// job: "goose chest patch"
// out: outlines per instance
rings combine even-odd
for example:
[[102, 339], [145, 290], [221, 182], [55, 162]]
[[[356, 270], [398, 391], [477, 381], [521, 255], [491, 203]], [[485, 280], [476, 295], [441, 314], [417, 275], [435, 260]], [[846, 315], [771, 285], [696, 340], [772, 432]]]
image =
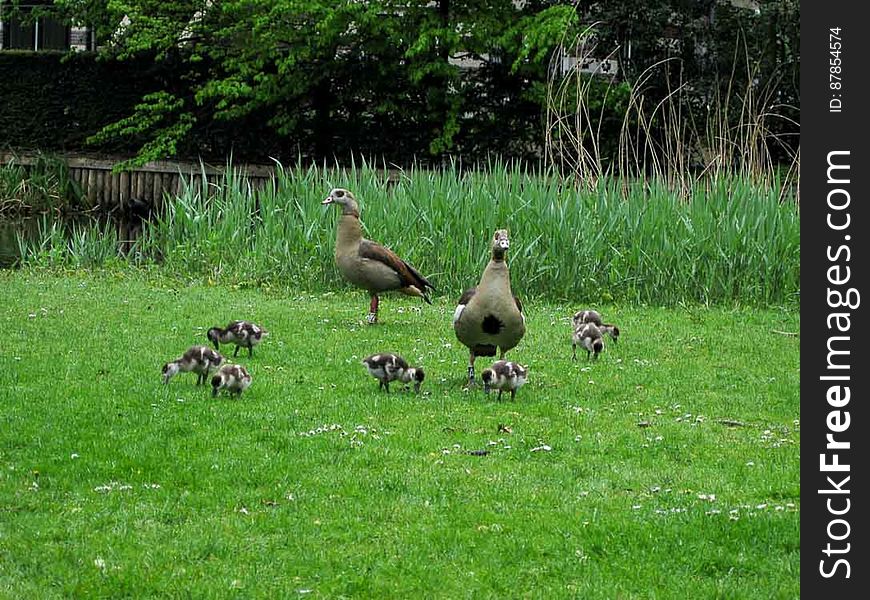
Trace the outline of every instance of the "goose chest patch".
[[491, 335], [495, 335], [499, 333], [504, 328], [504, 323], [494, 315], [490, 314], [485, 317], [482, 322], [482, 328], [483, 332]]

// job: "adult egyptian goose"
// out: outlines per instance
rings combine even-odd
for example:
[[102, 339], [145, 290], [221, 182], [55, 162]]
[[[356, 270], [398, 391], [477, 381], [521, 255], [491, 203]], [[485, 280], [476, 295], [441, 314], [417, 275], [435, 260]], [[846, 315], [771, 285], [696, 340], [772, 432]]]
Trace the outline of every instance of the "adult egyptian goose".
[[208, 339], [213, 343], [216, 350], [220, 350], [220, 343], [234, 343], [236, 346], [233, 356], [236, 357], [241, 347], [247, 347], [249, 357], [252, 357], [253, 351], [253, 347], [260, 343], [263, 337], [268, 336], [268, 331], [250, 321], [238, 320], [229, 323], [226, 328], [214, 327], [210, 328], [207, 333]]
[[238, 397], [251, 385], [252, 377], [243, 366], [236, 364], [226, 364], [220, 368], [211, 380], [212, 390], [212, 396], [216, 397], [221, 389], [226, 389], [230, 395], [234, 394]]
[[434, 286], [414, 268], [391, 250], [377, 243], [363, 238], [359, 215], [359, 207], [353, 194], [348, 190], [337, 188], [331, 191], [322, 204], [326, 205], [333, 204], [342, 207], [337, 230], [335, 253], [335, 261], [343, 277], [352, 284], [368, 291], [371, 297], [370, 311], [366, 319], [368, 323], [376, 323], [379, 303], [379, 293], [396, 290], [407, 295], [418, 296], [431, 305], [429, 290], [435, 290]]
[[196, 372], [198, 376], [197, 379], [197, 385], [204, 383], [210, 371], [217, 368], [224, 360], [222, 356], [217, 352], [206, 346], [194, 346], [190, 348], [179, 358], [163, 365], [162, 370], [164, 384], [168, 383], [171, 378], [180, 372]]
[[474, 383], [474, 363], [477, 356], [495, 356], [497, 348], [500, 352], [499, 359], [504, 359], [505, 353], [517, 345], [525, 333], [525, 318], [520, 301], [511, 291], [509, 270], [506, 261], [506, 254], [509, 247], [509, 236], [507, 230], [500, 229], [495, 232], [492, 243], [491, 259], [484, 271], [478, 286], [467, 290], [459, 300], [453, 319], [454, 329], [457, 337], [470, 351], [468, 373], [469, 385]]
[[400, 356], [392, 353], [378, 353], [364, 358], [362, 363], [373, 377], [379, 380], [379, 389], [383, 388], [389, 393], [389, 382], [398, 380], [406, 384], [414, 381], [414, 391], [418, 393], [425, 376], [423, 369], [419, 367], [410, 367], [406, 360]]
[[587, 361], [591, 352], [596, 360], [604, 346], [601, 330], [593, 323], [588, 323], [580, 323], [574, 329], [572, 336], [572, 345], [573, 351], [572, 360], [576, 360], [576, 349], [579, 344], [587, 350]]
[[489, 393], [491, 389], [499, 389], [498, 399], [500, 400], [503, 391], [509, 391], [511, 394], [511, 400], [515, 400], [516, 391], [527, 382], [528, 368], [510, 361], [499, 360], [494, 363], [488, 368], [484, 370], [481, 376], [484, 384], [484, 392]]
[[598, 327], [602, 334], [606, 334], [610, 336], [614, 343], [618, 342], [618, 338], [620, 334], [620, 330], [616, 325], [603, 323], [600, 313], [594, 310], [582, 310], [575, 313], [572, 319], [575, 329], [580, 325], [586, 323], [593, 323]]

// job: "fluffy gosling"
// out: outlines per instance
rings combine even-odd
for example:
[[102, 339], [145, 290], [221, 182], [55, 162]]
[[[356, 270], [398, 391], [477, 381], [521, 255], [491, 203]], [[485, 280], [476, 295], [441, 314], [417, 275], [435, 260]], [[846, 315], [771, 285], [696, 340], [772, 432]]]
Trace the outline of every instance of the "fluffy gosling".
[[204, 384], [210, 371], [217, 368], [223, 362], [224, 358], [217, 352], [206, 346], [195, 346], [190, 348], [179, 358], [173, 361], [165, 363], [162, 368], [163, 383], [167, 384], [171, 378], [180, 372], [193, 372], [197, 373], [197, 385]]
[[245, 347], [248, 349], [248, 356], [252, 358], [253, 352], [253, 347], [259, 344], [262, 340], [262, 338], [268, 335], [268, 331], [251, 322], [242, 320], [237, 320], [228, 324], [226, 328], [213, 327], [208, 330], [207, 335], [208, 339], [212, 342], [216, 350], [220, 350], [220, 344], [234, 343], [236, 347], [232, 357], [237, 357], [240, 348]]
[[588, 361], [591, 353], [596, 360], [604, 346], [601, 330], [592, 322], [577, 325], [574, 330], [572, 337], [572, 345], [573, 351], [572, 360], [577, 360], [576, 353], [577, 346], [580, 345], [586, 349], [587, 353], [587, 359]]
[[379, 389], [383, 388], [389, 394], [389, 382], [397, 380], [405, 384], [414, 383], [414, 391], [418, 393], [425, 376], [423, 369], [419, 367], [410, 367], [405, 359], [394, 353], [380, 353], [371, 355], [362, 360], [362, 364], [366, 367], [368, 373], [379, 380]]
[[219, 369], [217, 373], [213, 376], [211, 381], [212, 389], [212, 396], [217, 397], [221, 389], [226, 389], [230, 395], [235, 394], [238, 398], [243, 391], [247, 389], [252, 383], [252, 377], [243, 366], [236, 364], [226, 364]]
[[620, 334], [620, 330], [616, 325], [612, 324], [603, 323], [600, 313], [594, 310], [582, 310], [575, 313], [572, 319], [575, 331], [578, 326], [587, 323], [593, 323], [598, 327], [602, 334], [606, 334], [616, 343]]
[[499, 389], [498, 399], [500, 400], [503, 391], [510, 391], [511, 397], [514, 401], [516, 392], [527, 380], [528, 367], [509, 361], [499, 360], [483, 371], [482, 376], [485, 393], [489, 393], [491, 389]]

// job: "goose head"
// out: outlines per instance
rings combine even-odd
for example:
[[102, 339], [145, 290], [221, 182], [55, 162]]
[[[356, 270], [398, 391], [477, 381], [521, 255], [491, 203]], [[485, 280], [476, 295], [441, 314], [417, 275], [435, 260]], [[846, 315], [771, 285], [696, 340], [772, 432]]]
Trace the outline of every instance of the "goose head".
[[509, 235], [508, 231], [505, 229], [500, 229], [495, 231], [492, 244], [492, 257], [498, 260], [503, 260], [506, 253], [510, 246]]
[[412, 367], [406, 371], [408, 378], [409, 382], [413, 381], [414, 385], [414, 392], [419, 393], [422, 383], [425, 377], [425, 374], [422, 368], [418, 367]]
[[164, 384], [168, 383], [170, 379], [180, 371], [180, 367], [178, 362], [173, 361], [163, 365], [162, 370], [163, 382]]
[[217, 327], [211, 327], [207, 332], [207, 338], [211, 341], [215, 348], [215, 349], [219, 349], [220, 336], [222, 330]]
[[482, 373], [481, 377], [484, 385], [484, 392], [489, 394], [496, 377], [493, 368], [486, 368]]
[[329, 194], [320, 204], [325, 205], [334, 204], [340, 206], [344, 215], [359, 215], [359, 209], [358, 204], [352, 192], [342, 188], [334, 188]]

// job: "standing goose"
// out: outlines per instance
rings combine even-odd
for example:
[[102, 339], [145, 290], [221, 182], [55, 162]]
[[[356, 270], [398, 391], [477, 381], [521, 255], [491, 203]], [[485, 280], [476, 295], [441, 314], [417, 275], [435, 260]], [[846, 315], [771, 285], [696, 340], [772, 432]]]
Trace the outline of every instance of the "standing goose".
[[322, 204], [326, 205], [333, 204], [340, 206], [342, 211], [337, 229], [335, 252], [335, 261], [343, 277], [352, 284], [368, 291], [371, 297], [370, 311], [366, 319], [368, 323], [376, 323], [380, 293], [393, 290], [397, 290], [407, 295], [418, 296], [431, 305], [428, 290], [435, 290], [434, 286], [414, 268], [389, 249], [372, 241], [363, 238], [359, 215], [359, 207], [353, 194], [348, 190], [337, 188], [332, 190]]
[[500, 352], [500, 359], [504, 359], [505, 353], [517, 345], [525, 333], [525, 319], [520, 301], [511, 291], [509, 270], [505, 259], [509, 244], [509, 236], [507, 230], [500, 229], [496, 231], [493, 238], [491, 259], [484, 271], [478, 286], [467, 290], [460, 299], [453, 318], [454, 330], [459, 341], [469, 348], [470, 354], [468, 372], [469, 385], [474, 383], [474, 363], [477, 356], [495, 356], [497, 348]]
[[575, 313], [572, 319], [575, 329], [585, 323], [593, 323], [598, 327], [602, 334], [606, 334], [610, 336], [614, 343], [618, 342], [618, 338], [620, 334], [620, 330], [616, 325], [603, 323], [600, 313], [594, 310], [582, 310]]

